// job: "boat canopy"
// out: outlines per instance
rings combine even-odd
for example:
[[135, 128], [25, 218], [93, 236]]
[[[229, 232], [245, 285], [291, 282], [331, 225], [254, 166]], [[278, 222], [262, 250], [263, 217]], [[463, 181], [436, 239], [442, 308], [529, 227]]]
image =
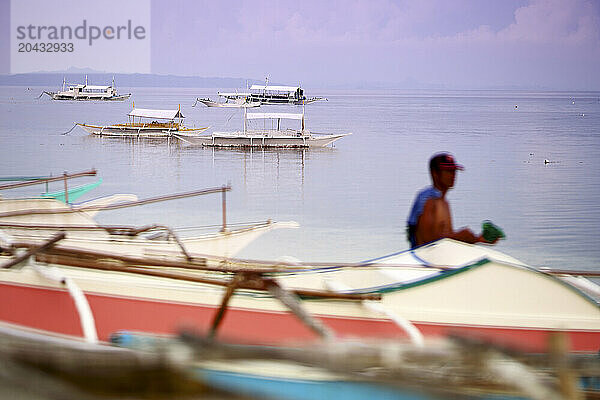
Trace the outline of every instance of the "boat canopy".
[[88, 85], [83, 86], [87, 89], [96, 90], [106, 90], [112, 86], [106, 86]]
[[141, 117], [148, 118], [163, 119], [172, 120], [176, 118], [184, 118], [184, 117], [179, 110], [160, 110], [148, 109], [134, 108], [128, 115], [131, 117]]
[[240, 97], [245, 96], [249, 96], [252, 94], [248, 92], [218, 92], [217, 94], [220, 96], [238, 96]]
[[282, 119], [303, 120], [303, 114], [299, 113], [247, 113], [246, 118], [249, 119]]
[[296, 92], [299, 88], [300, 87], [282, 86], [274, 86], [256, 85], [252, 85], [250, 89], [253, 90], [263, 90], [270, 91], [291, 92]]

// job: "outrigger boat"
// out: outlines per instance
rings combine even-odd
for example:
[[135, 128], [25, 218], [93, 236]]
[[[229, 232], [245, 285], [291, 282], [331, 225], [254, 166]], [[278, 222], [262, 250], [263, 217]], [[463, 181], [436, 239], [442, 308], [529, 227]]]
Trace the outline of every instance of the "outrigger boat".
[[112, 84], [108, 86], [88, 85], [88, 80], [86, 75], [84, 84], [69, 84], [68, 87], [64, 78], [63, 81], [62, 89], [55, 92], [44, 91], [42, 94], [47, 94], [53, 100], [75, 100], [82, 101], [89, 100], [112, 101], [127, 100], [131, 95], [132, 93], [120, 95], [117, 92], [113, 78]]
[[[0, 231], [18, 240], [25, 240], [42, 243], [59, 231], [68, 233], [68, 237], [62, 242], [76, 248], [112, 252], [123, 255], [150, 256], [178, 259], [200, 258], [205, 254], [231, 257], [261, 235], [273, 229], [282, 228], [294, 228], [299, 225], [294, 222], [276, 222], [269, 220], [261, 222], [231, 224], [227, 222], [225, 193], [232, 188], [224, 186], [219, 188], [206, 189], [140, 200], [134, 195], [119, 194], [92, 200], [79, 204], [67, 204], [52, 198], [34, 198], [0, 199]], [[206, 227], [190, 227], [177, 231], [163, 225], [150, 225], [142, 227], [100, 225], [92, 217], [99, 212], [188, 197], [210, 194], [222, 193], [222, 222], [220, 230], [215, 231], [214, 225]], [[0, 190], [34, 184], [44, 182], [28, 182], [0, 186]], [[59, 180], [82, 176], [96, 171], [90, 171], [46, 180]]]
[[[189, 260], [194, 259], [204, 260], [206, 254], [228, 257], [234, 256], [251, 242], [266, 232], [279, 228], [295, 228], [299, 225], [294, 222], [276, 222], [271, 220], [249, 223], [224, 223], [219, 230], [212, 226], [201, 226], [172, 229], [166, 226], [154, 224], [141, 227], [129, 226], [100, 225], [90, 216], [97, 212], [133, 206], [150, 202], [168, 200], [167, 196], [151, 199], [138, 200], [134, 195], [133, 199], [124, 203], [125, 194], [90, 201], [76, 206], [68, 205], [53, 199], [28, 199], [0, 200], [0, 231], [11, 236], [16, 240], [24, 240], [41, 244], [58, 231], [69, 233], [64, 243], [75, 248], [109, 252], [115, 254]], [[170, 198], [179, 198], [211, 193], [223, 192], [222, 187], [174, 195]]]
[[135, 104], [133, 110], [128, 114], [129, 120], [127, 123], [101, 126], [81, 123], [77, 123], [76, 126], [80, 126], [88, 133], [100, 136], [115, 137], [154, 138], [167, 138], [172, 137], [176, 134], [183, 134], [190, 137], [193, 137], [209, 128], [208, 127], [196, 128], [188, 128], [183, 125], [184, 118], [179, 108], [175, 110], [159, 110], [135, 108]]
[[197, 98], [195, 102], [192, 107], [195, 107], [197, 103], [201, 103], [209, 107], [236, 108], [245, 108], [243, 107], [251, 108], [258, 107], [262, 104], [259, 102], [252, 102], [246, 97], [229, 98], [227, 94], [218, 92], [219, 98], [223, 97], [226, 101], [214, 101], [208, 98]]
[[308, 98], [304, 93], [304, 89], [298, 86], [278, 86], [268, 85], [268, 79], [264, 85], [252, 85], [248, 91], [242, 92], [217, 92], [219, 98], [225, 99], [225, 102], [218, 102], [203, 98], [197, 98], [196, 102], [202, 103], [209, 107], [256, 107], [262, 105], [306, 105], [321, 100], [327, 100], [326, 98], [320, 97], [314, 97]]
[[[334, 134], [321, 134], [313, 133], [305, 128], [304, 113], [248, 113], [244, 107], [244, 127], [242, 132], [215, 132], [210, 135], [188, 135], [184, 133], [176, 133], [176, 137], [189, 144], [213, 147], [238, 147], [261, 148], [275, 147], [280, 148], [307, 148], [324, 147], [352, 133]], [[293, 120], [301, 122], [301, 129], [281, 129], [281, 120]], [[260, 120], [264, 121], [262, 129], [247, 129], [248, 120]], [[266, 127], [267, 123], [270, 127]]]
[[[57, 333], [82, 337], [93, 336], [105, 340], [118, 329], [172, 335], [182, 325], [215, 336], [237, 342], [263, 344], [281, 344], [314, 339], [318, 337], [409, 338], [418, 346], [426, 339], [456, 333], [481, 337], [528, 351], [545, 351], [548, 334], [559, 331], [565, 333], [572, 352], [597, 354], [600, 344], [600, 311], [597, 285], [564, 272], [535, 269], [499, 252], [446, 239], [416, 249], [357, 264], [286, 265], [282, 263], [262, 263], [210, 257], [202, 264], [143, 257], [121, 256], [104, 252], [71, 248], [56, 242], [59, 237], [43, 246], [5, 238], [2, 247], [8, 255], [3, 258], [5, 268], [0, 268], [0, 287], [6, 307], [0, 307], [0, 320]], [[18, 269], [12, 268], [37, 252], [36, 262]], [[55, 280], [49, 279], [45, 271], [54, 266]], [[84, 296], [70, 294], [75, 286]], [[25, 255], [15, 250], [22, 247], [29, 249]], [[70, 295], [77, 297], [75, 306]], [[88, 309], [79, 315], [77, 309]]]

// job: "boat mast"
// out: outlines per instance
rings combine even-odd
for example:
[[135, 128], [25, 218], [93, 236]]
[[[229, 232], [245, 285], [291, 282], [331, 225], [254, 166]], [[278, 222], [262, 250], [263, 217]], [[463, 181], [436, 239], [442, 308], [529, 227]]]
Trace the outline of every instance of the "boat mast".
[[65, 91], [66, 79], [64, 75], [63, 77], [63, 82], [62, 91]]
[[178, 105], [178, 116], [179, 118], [178, 127], [182, 125], [183, 118], [181, 114], [180, 109], [181, 107], [179, 103]]
[[248, 134], [247, 133], [247, 107], [242, 107], [244, 111], [243, 117], [244, 121], [243, 130], [244, 135]]
[[301, 128], [303, 133], [305, 129], [305, 116], [304, 118], [305, 112], [305, 102], [306, 101], [302, 100], [302, 111]]

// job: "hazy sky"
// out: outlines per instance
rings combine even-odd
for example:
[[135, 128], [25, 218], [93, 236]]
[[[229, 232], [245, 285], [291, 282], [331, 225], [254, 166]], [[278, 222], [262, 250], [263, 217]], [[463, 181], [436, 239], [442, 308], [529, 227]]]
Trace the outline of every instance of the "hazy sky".
[[152, 37], [151, 68], [154, 73], [261, 79], [267, 76], [274, 82], [299, 83], [312, 87], [380, 82], [401, 83], [413, 81], [457, 87], [521, 86], [566, 89], [600, 90], [600, 0], [356, 0], [334, 1], [307, 0], [273, 1], [188, 1], [151, 0]]

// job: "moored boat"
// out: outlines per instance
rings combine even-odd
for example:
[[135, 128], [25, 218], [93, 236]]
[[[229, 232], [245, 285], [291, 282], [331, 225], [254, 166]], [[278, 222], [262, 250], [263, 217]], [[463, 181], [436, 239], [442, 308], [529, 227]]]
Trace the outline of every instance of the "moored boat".
[[76, 248], [100, 251], [133, 256], [142, 256], [147, 255], [172, 259], [200, 257], [206, 254], [231, 257], [261, 235], [273, 229], [298, 227], [296, 222], [276, 222], [269, 220], [261, 222], [226, 224], [226, 212], [223, 208], [223, 226], [215, 231], [214, 225], [202, 227], [188, 227], [182, 232], [163, 225], [154, 224], [142, 227], [100, 225], [92, 217], [93, 213], [176, 198], [188, 197], [212, 193], [223, 193], [230, 188], [222, 187], [140, 200], [134, 195], [120, 195], [110, 196], [75, 205], [67, 204], [51, 198], [0, 199], [0, 231], [10, 236], [13, 240], [26, 241], [33, 244], [42, 243], [58, 232], [64, 232], [68, 234], [63, 243]]
[[128, 99], [132, 93], [120, 95], [117, 92], [114, 82], [114, 77], [111, 85], [88, 85], [87, 79], [87, 75], [86, 75], [84, 84], [69, 84], [68, 87], [64, 78], [63, 81], [62, 90], [58, 90], [55, 92], [45, 91], [41, 94], [47, 94], [53, 100], [66, 100], [89, 101], [116, 101]]
[[[314, 148], [327, 146], [352, 133], [332, 134], [320, 134], [314, 133], [305, 128], [304, 113], [248, 113], [244, 108], [244, 126], [242, 131], [232, 132], [215, 132], [209, 135], [190, 135], [183, 133], [174, 134], [177, 138], [189, 144], [211, 147], [237, 147], [260, 148]], [[282, 129], [281, 124], [282, 120], [300, 121], [301, 125], [300, 129]], [[263, 129], [248, 129], [248, 121], [263, 120]], [[271, 124], [269, 128], [264, 127]]]
[[[252, 102], [248, 101], [245, 97], [240, 97], [242, 98], [228, 99], [227, 97], [225, 101], [214, 101], [207, 98], [197, 98], [193, 106], [194, 106], [198, 103], [202, 103], [208, 107], [235, 108], [240, 108], [247, 107], [251, 108], [258, 107], [262, 104], [259, 102]], [[221, 93], [218, 94], [221, 96]]]
[[300, 86], [292, 86], [268, 85], [268, 78], [263, 85], [253, 85], [244, 91], [226, 92], [217, 92], [219, 99], [224, 99], [224, 101], [215, 101], [205, 98], [197, 98], [196, 102], [202, 103], [208, 107], [257, 107], [263, 105], [306, 105], [321, 100], [328, 100], [323, 97], [307, 97]]
[[192, 138], [209, 128], [208, 127], [196, 128], [185, 127], [183, 124], [184, 117], [179, 108], [175, 110], [166, 110], [144, 109], [134, 107], [132, 111], [128, 114], [129, 119], [128, 123], [108, 125], [93, 125], [82, 123], [75, 124], [82, 128], [87, 132], [94, 135], [110, 137], [153, 138], [168, 138], [172, 137], [176, 134], [182, 134]]

